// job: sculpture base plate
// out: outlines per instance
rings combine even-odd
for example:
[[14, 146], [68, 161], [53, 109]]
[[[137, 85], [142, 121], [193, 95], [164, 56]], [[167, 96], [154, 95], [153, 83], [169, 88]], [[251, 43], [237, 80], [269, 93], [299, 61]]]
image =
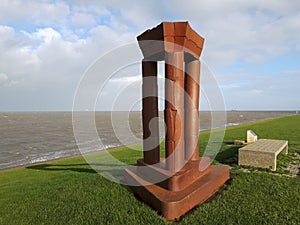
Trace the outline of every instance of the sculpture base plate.
[[[210, 173], [211, 166], [210, 165], [210, 158], [206, 157], [202, 157], [196, 160], [186, 162], [184, 166], [177, 172], [171, 172], [165, 169], [166, 165], [165, 164], [165, 159], [161, 157], [160, 163], [153, 165], [146, 164], [143, 159], [138, 159], [137, 162], [138, 167], [137, 168], [137, 175], [141, 177], [145, 180], [152, 184], [152, 183], [156, 183], [163, 188], [173, 191], [179, 191], [185, 188], [200, 178], [200, 177]], [[158, 183], [158, 181], [162, 181]]]
[[229, 167], [224, 165], [214, 165], [216, 166], [211, 166], [210, 173], [202, 176], [194, 182], [185, 188], [179, 191], [173, 191], [165, 189], [158, 185], [154, 184], [150, 184], [140, 176], [138, 175], [138, 171], [134, 167], [125, 169], [125, 178], [129, 184], [133, 184], [130, 187], [134, 193], [136, 193], [143, 201], [149, 205], [154, 209], [166, 219], [172, 221], [178, 219], [187, 212], [199, 204], [202, 203], [210, 197], [230, 178], [229, 173]]

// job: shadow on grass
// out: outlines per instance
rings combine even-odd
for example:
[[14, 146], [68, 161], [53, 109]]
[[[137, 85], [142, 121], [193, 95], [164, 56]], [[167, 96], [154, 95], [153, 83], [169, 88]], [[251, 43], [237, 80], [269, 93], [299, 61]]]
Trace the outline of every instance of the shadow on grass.
[[[26, 169], [38, 170], [51, 171], [70, 171], [84, 173], [90, 173], [107, 172], [113, 174], [119, 174], [123, 169], [124, 168], [120, 168], [120, 165], [114, 164], [89, 164], [85, 163], [81, 164], [50, 164], [44, 163], [46, 164], [40, 164], [26, 167]], [[117, 169], [112, 169], [112, 168], [116, 168]]]
[[242, 147], [241, 145], [233, 145], [235, 146], [231, 146], [223, 151], [218, 153], [215, 159], [217, 161], [220, 163], [225, 164], [232, 166], [236, 166], [238, 163], [238, 149]]

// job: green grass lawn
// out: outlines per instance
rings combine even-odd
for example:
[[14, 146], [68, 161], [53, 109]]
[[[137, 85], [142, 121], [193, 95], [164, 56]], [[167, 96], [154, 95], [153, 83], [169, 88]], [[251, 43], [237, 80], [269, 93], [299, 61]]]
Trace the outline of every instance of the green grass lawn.
[[[197, 207], [181, 218], [178, 224], [300, 224], [300, 177], [279, 176], [283, 174], [288, 175], [287, 166], [293, 159], [293, 154], [300, 153], [300, 116], [294, 116], [227, 128], [221, 151], [217, 156], [214, 163], [221, 163], [230, 165], [233, 179], [227, 184], [227, 188], [212, 201]], [[0, 225], [27, 224], [142, 224], [168, 224], [164, 219], [146, 205], [135, 198], [133, 194], [124, 187], [102, 177], [89, 166], [83, 157], [60, 160], [21, 168], [0, 171]], [[231, 143], [236, 139], [245, 139], [247, 129], [252, 129], [261, 138], [284, 139], [289, 140], [289, 156], [279, 156], [278, 163], [278, 172], [274, 173], [268, 170], [259, 170], [237, 166], [236, 159], [238, 148]], [[125, 148], [110, 150], [111, 155], [128, 164], [135, 164], [137, 158], [141, 157], [143, 153]], [[209, 132], [200, 133], [200, 151], [204, 150], [209, 138]], [[92, 153], [88, 156], [96, 161], [103, 153]]]

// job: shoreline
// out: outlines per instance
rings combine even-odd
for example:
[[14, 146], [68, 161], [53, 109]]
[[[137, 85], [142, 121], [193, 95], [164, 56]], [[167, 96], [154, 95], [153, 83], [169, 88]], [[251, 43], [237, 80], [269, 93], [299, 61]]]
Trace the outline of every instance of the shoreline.
[[[76, 153], [72, 155], [68, 156], [59, 157], [59, 158], [50, 159], [43, 161], [35, 162], [31, 163], [27, 163], [10, 167], [4, 168], [0, 168], [0, 172], [17, 169], [20, 168], [25, 168], [29, 166], [31, 166], [52, 162], [79, 157], [83, 157], [83, 159], [85, 155], [95, 153], [102, 151], [107, 151], [124, 147], [128, 147], [139, 144], [139, 143], [126, 146], [128, 145], [123, 145], [110, 147], [106, 149], [96, 150], [88, 152], [82, 154], [80, 153]], [[270, 120], [288, 117], [299, 115], [300, 114], [295, 113], [295, 114], [279, 117], [271, 117], [263, 119], [259, 119], [254, 121], [248, 121], [244, 123], [233, 124], [229, 126], [214, 128], [216, 129], [211, 129], [199, 130], [199, 134], [203, 132], [207, 132], [213, 130], [224, 129], [226, 130], [227, 128], [240, 126], [242, 125], [246, 125], [254, 123], [257, 123]]]
[[122, 146], [117, 146], [105, 149], [92, 151], [88, 152], [83, 154], [77, 153], [73, 155], [61, 157], [53, 159], [31, 163], [28, 163], [7, 168], [0, 168], [0, 172], [6, 171], [8, 170], [12, 170], [20, 168], [25, 168], [29, 166], [33, 166], [42, 164], [50, 162], [60, 161], [61, 160], [70, 159], [78, 157], [84, 157], [84, 155], [95, 153], [102, 151], [107, 151], [124, 147], [129, 147], [125, 145], [120, 145]]

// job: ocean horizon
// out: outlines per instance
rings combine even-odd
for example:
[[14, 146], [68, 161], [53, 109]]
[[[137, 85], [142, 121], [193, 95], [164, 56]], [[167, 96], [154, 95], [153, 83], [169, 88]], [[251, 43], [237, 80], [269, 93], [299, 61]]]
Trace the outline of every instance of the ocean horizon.
[[[97, 145], [95, 140], [90, 140], [83, 143], [76, 141], [73, 131], [72, 118], [72, 111], [28, 111], [16, 112], [0, 112], [0, 169], [6, 169], [19, 166], [79, 155], [85, 153], [113, 148], [126, 145], [142, 144], [142, 119], [140, 111], [129, 112], [119, 111], [97, 111], [91, 113], [95, 113], [95, 126], [102, 144], [101, 146]], [[224, 116], [224, 112], [220, 111], [200, 111], [200, 127], [199, 132], [216, 128], [233, 126], [269, 119], [294, 115], [298, 111], [244, 111], [232, 110], [226, 112], [226, 117], [225, 124], [219, 122], [218, 127], [212, 127], [212, 113], [214, 113], [214, 120], [218, 120], [218, 115]], [[165, 133], [163, 119], [163, 112], [159, 112], [160, 130], [160, 136], [162, 140]], [[84, 134], [89, 137], [89, 131]]]

